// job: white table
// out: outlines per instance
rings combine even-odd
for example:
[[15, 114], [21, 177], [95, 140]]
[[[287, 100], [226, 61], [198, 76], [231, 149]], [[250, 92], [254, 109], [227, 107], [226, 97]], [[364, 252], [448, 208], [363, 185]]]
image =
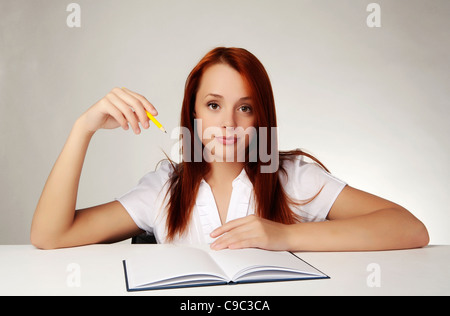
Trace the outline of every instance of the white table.
[[66, 249], [42, 251], [28, 245], [0, 246], [0, 295], [172, 295], [193, 296], [214, 295], [221, 296], [244, 295], [258, 296], [275, 295], [450, 295], [450, 246], [430, 246], [420, 249], [396, 251], [368, 252], [343, 252], [339, 253], [323, 252], [299, 252], [298, 256], [328, 275], [331, 279], [248, 284], [215, 286], [140, 292], [126, 292], [125, 281], [122, 260], [153, 250], [164, 245], [145, 245], [114, 244], [110, 245], [97, 245]]

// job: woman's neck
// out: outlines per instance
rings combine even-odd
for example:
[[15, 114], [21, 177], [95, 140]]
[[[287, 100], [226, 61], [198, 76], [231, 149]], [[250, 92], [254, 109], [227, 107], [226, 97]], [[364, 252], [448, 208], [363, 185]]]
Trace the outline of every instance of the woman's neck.
[[215, 186], [219, 186], [222, 184], [231, 183], [241, 172], [245, 164], [241, 162], [213, 162], [209, 164], [211, 167], [209, 172], [204, 176], [205, 180], [211, 187]]

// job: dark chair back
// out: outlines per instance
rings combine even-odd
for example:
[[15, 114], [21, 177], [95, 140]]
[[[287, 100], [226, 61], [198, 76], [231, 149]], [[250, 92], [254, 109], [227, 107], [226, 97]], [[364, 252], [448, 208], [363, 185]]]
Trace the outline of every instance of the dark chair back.
[[155, 237], [153, 234], [149, 234], [146, 233], [132, 237], [132, 244], [157, 244], [157, 242]]

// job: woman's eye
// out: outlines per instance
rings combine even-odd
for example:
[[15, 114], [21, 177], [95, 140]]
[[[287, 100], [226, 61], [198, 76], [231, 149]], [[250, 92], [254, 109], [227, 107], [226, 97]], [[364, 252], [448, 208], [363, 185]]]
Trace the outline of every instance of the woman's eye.
[[245, 112], [246, 113], [252, 112], [250, 111], [252, 110], [250, 106], [242, 106], [241, 109], [241, 111]]
[[220, 106], [216, 103], [210, 102], [212, 103], [208, 103], [208, 107], [214, 110], [218, 108]]

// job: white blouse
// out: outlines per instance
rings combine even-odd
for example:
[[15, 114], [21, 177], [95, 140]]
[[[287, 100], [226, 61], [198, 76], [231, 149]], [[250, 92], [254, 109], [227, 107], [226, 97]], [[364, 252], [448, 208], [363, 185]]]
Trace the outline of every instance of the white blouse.
[[[287, 180], [283, 172], [279, 172], [281, 182], [287, 194], [297, 201], [307, 200], [316, 195], [323, 186], [322, 190], [312, 202], [299, 207], [292, 206], [291, 209], [302, 218], [304, 222], [321, 221], [325, 220], [334, 202], [346, 184], [327, 172], [317, 164], [304, 161], [302, 156], [297, 156], [294, 161], [286, 160], [283, 165], [288, 175]], [[166, 201], [162, 201], [169, 187], [168, 179], [174, 167], [165, 159], [160, 165], [157, 170], [146, 174], [133, 189], [117, 199], [125, 208], [139, 228], [154, 235], [158, 243], [164, 243], [166, 239], [166, 225], [167, 211], [166, 207], [170, 194], [167, 195]], [[211, 232], [222, 224], [211, 188], [206, 181], [202, 178], [192, 216], [185, 234], [175, 239], [173, 243], [186, 244], [209, 244], [215, 240], [209, 236]], [[232, 191], [226, 222], [255, 213], [255, 204], [252, 198], [253, 186], [244, 169], [232, 182]]]

